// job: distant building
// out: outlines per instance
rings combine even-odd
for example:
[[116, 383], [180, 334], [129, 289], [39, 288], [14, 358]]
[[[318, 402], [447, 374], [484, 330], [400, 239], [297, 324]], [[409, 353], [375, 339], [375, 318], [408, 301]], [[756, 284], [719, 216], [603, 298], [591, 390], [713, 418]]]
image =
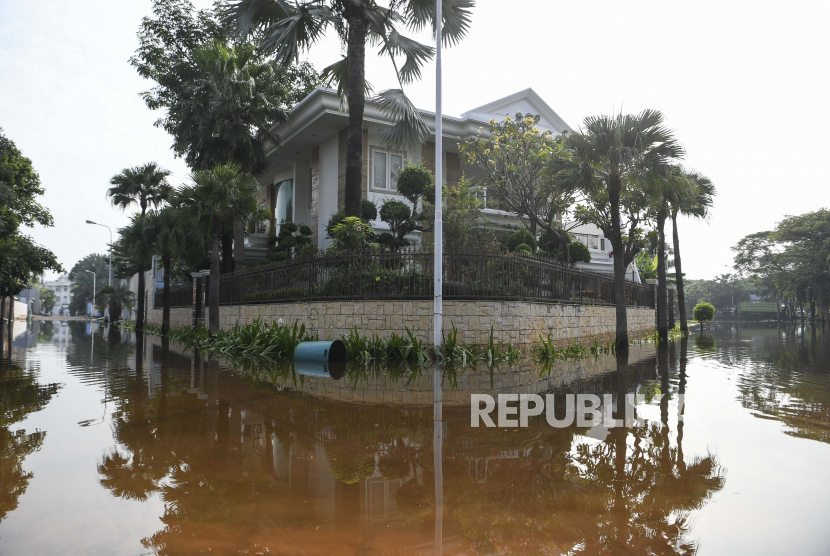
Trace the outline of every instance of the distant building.
[[73, 295], [71, 291], [71, 283], [67, 274], [60, 274], [56, 280], [48, 281], [43, 282], [43, 286], [55, 293], [55, 303], [50, 314], [55, 315], [69, 315], [69, 305], [72, 299]]

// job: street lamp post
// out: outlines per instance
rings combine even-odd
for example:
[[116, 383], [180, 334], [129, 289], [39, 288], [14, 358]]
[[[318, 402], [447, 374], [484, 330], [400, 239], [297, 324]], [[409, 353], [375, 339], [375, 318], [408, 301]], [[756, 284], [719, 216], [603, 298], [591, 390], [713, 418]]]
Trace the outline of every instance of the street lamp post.
[[443, 274], [443, 233], [442, 210], [443, 165], [442, 144], [442, 73], [441, 58], [442, 36], [442, 0], [436, 0], [436, 99], [435, 132], [435, 206], [434, 229], [434, 320], [433, 329], [434, 333], [433, 344], [439, 350], [442, 342], [442, 326], [443, 308], [442, 304]]
[[93, 291], [92, 310], [93, 314], [92, 316], [94, 317], [95, 308], [96, 288], [96, 283], [97, 279], [96, 274], [95, 272], [89, 270], [85, 270], [85, 272], [91, 273], [93, 276]]
[[104, 227], [108, 229], [110, 234], [109, 251], [109, 271], [108, 284], [111, 288], [112, 284], [112, 231], [110, 227], [105, 225], [94, 222], [90, 220], [86, 220], [86, 224], [96, 225]]

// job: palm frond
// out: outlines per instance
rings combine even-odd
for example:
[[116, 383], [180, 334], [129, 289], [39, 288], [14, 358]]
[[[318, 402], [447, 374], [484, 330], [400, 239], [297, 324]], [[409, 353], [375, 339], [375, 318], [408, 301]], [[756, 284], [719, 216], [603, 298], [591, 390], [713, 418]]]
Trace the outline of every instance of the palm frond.
[[419, 145], [425, 143], [429, 135], [429, 129], [417, 110], [401, 89], [390, 89], [379, 94], [375, 99], [385, 114], [396, 122], [392, 127], [381, 130], [376, 133], [376, 137], [385, 145], [393, 149], [399, 149], [406, 146]]
[[381, 55], [388, 54], [394, 63], [394, 57], [400, 55], [405, 56], [405, 63], [397, 70], [398, 78], [403, 86], [421, 78], [421, 68], [427, 61], [432, 59], [435, 52], [434, 48], [409, 38], [402, 36], [397, 30], [390, 26], [388, 33], [383, 38], [384, 46], [379, 50]]
[[[323, 69], [320, 74], [322, 83], [330, 87], [333, 82], [337, 87], [337, 93], [341, 102], [341, 110], [345, 111], [347, 107], [348, 77], [348, 59], [345, 56], [338, 61]], [[364, 81], [364, 95], [371, 96], [373, 89], [371, 85], [368, 81]]]
[[[472, 9], [475, 5], [474, 0], [442, 0], [442, 44], [446, 46], [454, 46], [465, 37], [469, 29], [471, 21]], [[433, 38], [435, 35], [436, 25], [434, 0], [407, 0], [402, 10], [405, 18], [409, 23], [409, 27], [414, 31], [418, 32], [428, 25], [432, 28]]]
[[222, 19], [226, 25], [235, 30], [242, 36], [247, 36], [256, 31], [263, 35], [259, 47], [262, 52], [274, 55], [282, 64], [289, 64], [298, 60], [300, 51], [308, 48], [322, 36], [327, 26], [335, 17], [329, 8], [317, 2], [298, 2], [292, 5], [283, 0], [241, 0], [227, 6], [222, 12]]

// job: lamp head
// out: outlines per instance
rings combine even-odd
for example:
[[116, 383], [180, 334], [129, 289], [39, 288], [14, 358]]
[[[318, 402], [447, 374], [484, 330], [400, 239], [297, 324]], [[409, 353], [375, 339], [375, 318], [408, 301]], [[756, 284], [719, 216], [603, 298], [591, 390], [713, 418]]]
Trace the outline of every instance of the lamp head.
[[90, 220], [86, 220], [86, 223], [89, 224], [96, 224], [96, 223]]

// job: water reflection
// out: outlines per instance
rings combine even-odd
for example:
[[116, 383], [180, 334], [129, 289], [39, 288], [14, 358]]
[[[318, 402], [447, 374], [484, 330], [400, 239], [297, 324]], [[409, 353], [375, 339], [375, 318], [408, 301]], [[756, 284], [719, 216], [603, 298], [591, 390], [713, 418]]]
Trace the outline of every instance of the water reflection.
[[[159, 339], [69, 322], [67, 348], [54, 352], [66, 359], [66, 373], [100, 392], [104, 418], [79, 423], [77, 430], [107, 430], [106, 444], [89, 453], [89, 467], [109, 499], [135, 504], [161, 503], [155, 526], [139, 539], [136, 553], [419, 554], [550, 554], [573, 553], [687, 554], [697, 552], [701, 540], [692, 524], [729, 482], [722, 459], [705, 448], [717, 432], [685, 417], [700, 411], [701, 396], [688, 395], [711, 387], [700, 380], [703, 361], [741, 370], [735, 376], [740, 405], [765, 418], [781, 420], [790, 435], [828, 441], [827, 338], [785, 329], [748, 330], [715, 328], [655, 351], [653, 346], [633, 349], [629, 359], [608, 356], [560, 363], [548, 374], [527, 363], [511, 368], [466, 370], [350, 367], [342, 378], [294, 369], [228, 368], [225, 362], [205, 359], [200, 353], [163, 346]], [[552, 392], [558, 402], [571, 393], [637, 395], [636, 421], [559, 429], [550, 427], [542, 416], [531, 419], [526, 429], [470, 427], [469, 393]], [[35, 367], [3, 362], [0, 434], [4, 447], [0, 485], [4, 517], [32, 479], [22, 467], [24, 457], [41, 446], [46, 432], [8, 431], [47, 404], [58, 386], [39, 386]], [[34, 331], [42, 345], [56, 346], [62, 324]], [[622, 421], [624, 405], [615, 402], [610, 414]], [[564, 404], [558, 403], [558, 418], [564, 417]]]
[[[33, 473], [25, 471], [23, 466], [25, 458], [40, 449], [46, 437], [46, 432], [41, 430], [30, 430], [19, 426], [28, 416], [43, 409], [59, 390], [59, 384], [41, 384], [38, 380], [38, 371], [35, 366], [26, 364], [25, 360], [12, 360], [11, 349], [21, 334], [14, 335], [14, 326], [0, 326], [0, 331], [7, 338], [5, 348], [0, 359], [0, 521], [17, 508], [20, 497], [24, 495], [33, 477]], [[37, 339], [37, 331], [32, 331]]]

